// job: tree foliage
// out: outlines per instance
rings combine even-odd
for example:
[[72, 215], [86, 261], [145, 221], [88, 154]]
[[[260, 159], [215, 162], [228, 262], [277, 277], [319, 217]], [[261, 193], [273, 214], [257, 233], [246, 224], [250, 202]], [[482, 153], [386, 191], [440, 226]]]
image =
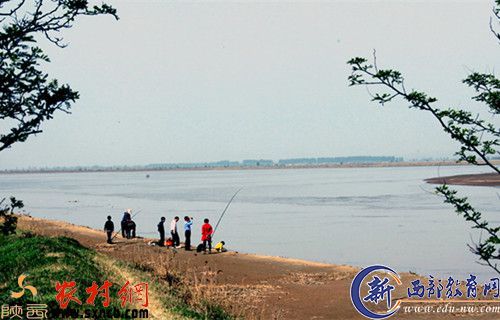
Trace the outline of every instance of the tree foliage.
[[29, 136], [42, 132], [41, 127], [42, 122], [53, 118], [55, 112], [59, 111], [68, 113], [72, 103], [79, 99], [79, 94], [66, 84], [61, 84], [56, 80], [50, 79], [48, 74], [41, 68], [44, 63], [50, 62], [49, 58], [37, 44], [41, 34], [49, 41], [59, 47], [64, 47], [63, 39], [60, 35], [61, 30], [71, 28], [77, 16], [90, 16], [108, 14], [117, 18], [116, 10], [107, 4], [91, 6], [87, 0], [0, 0], [0, 129], [0, 151], [5, 150], [17, 142], [25, 141]]
[[[488, 166], [495, 174], [500, 174], [500, 169], [491, 161], [491, 157], [500, 155], [500, 129], [480, 114], [476, 114], [460, 108], [438, 107], [436, 98], [422, 91], [406, 89], [405, 80], [400, 71], [389, 69], [378, 69], [375, 52], [371, 63], [367, 58], [355, 57], [348, 61], [352, 71], [348, 79], [350, 87], [360, 85], [376, 87], [380, 90], [372, 95], [372, 100], [382, 105], [392, 101], [397, 98], [401, 98], [408, 103], [409, 107], [430, 113], [437, 121], [450, 138], [458, 142], [460, 147], [456, 153], [459, 161], [464, 161], [470, 164], [481, 166]], [[483, 218], [482, 214], [471, 205], [466, 197], [459, 196], [457, 191], [445, 184], [436, 188], [436, 193], [443, 196], [445, 202], [453, 205], [457, 213], [473, 224], [473, 228], [477, 228], [488, 235], [485, 239], [480, 239], [478, 243], [468, 247], [477, 255], [482, 263], [489, 266], [500, 274], [500, 268], [496, 265], [500, 258], [500, 227], [495, 227]], [[462, 82], [474, 91], [471, 99], [484, 105], [486, 111], [493, 119], [500, 114], [500, 81], [494, 74], [473, 72]], [[496, 0], [490, 24], [491, 31], [500, 44], [499, 24], [500, 20], [500, 0]]]
[[4, 235], [9, 235], [15, 233], [17, 225], [17, 218], [14, 214], [14, 210], [23, 208], [24, 206], [23, 202], [11, 196], [9, 205], [3, 205], [5, 198], [0, 201], [0, 218], [3, 218], [4, 222], [0, 226], [0, 232]]
[[[117, 19], [116, 10], [107, 4], [91, 5], [85, 0], [0, 0], [0, 151], [7, 149], [17, 142], [24, 142], [29, 136], [42, 132], [41, 125], [44, 121], [51, 119], [57, 111], [68, 113], [72, 103], [79, 99], [79, 94], [66, 84], [60, 85], [56, 79], [50, 79], [48, 74], [42, 68], [42, 64], [50, 62], [49, 58], [37, 44], [37, 40], [44, 37], [58, 47], [65, 47], [60, 32], [64, 29], [71, 28], [75, 20], [79, 16], [112, 15]], [[22, 202], [11, 196], [9, 205], [3, 205], [4, 200], [0, 201], [0, 220], [4, 220], [0, 227], [0, 231], [4, 234], [11, 234], [15, 232], [17, 220], [13, 210], [23, 208]]]

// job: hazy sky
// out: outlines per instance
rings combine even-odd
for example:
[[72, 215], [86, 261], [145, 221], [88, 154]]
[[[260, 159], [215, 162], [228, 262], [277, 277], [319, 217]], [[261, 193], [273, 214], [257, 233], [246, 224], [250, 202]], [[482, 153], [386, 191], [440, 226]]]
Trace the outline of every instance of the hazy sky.
[[425, 90], [437, 97], [444, 106], [470, 106], [471, 91], [460, 82], [471, 71], [494, 72], [498, 64], [499, 46], [490, 33], [488, 24], [493, 1], [444, 2], [428, 1], [265, 2], [257, 3], [149, 1], [121, 1], [110, 1], [118, 10], [121, 19], [117, 21], [109, 17], [92, 17], [80, 19], [74, 28], [63, 32], [69, 47], [61, 50], [42, 42], [53, 62], [47, 67], [52, 76], [70, 84], [81, 93], [81, 98], [73, 107], [72, 115], [59, 114], [43, 125], [43, 133], [0, 153], [0, 169], [30, 166], [140, 164], [167, 162], [191, 162], [227, 159], [270, 158], [365, 155], [392, 155], [410, 158], [451, 156], [456, 148], [429, 114], [409, 109], [400, 101], [382, 108], [371, 102], [366, 87], [349, 88], [346, 79], [350, 73], [345, 61], [354, 56], [370, 56], [376, 48], [379, 67], [393, 67], [402, 71], [407, 80], [407, 87]]

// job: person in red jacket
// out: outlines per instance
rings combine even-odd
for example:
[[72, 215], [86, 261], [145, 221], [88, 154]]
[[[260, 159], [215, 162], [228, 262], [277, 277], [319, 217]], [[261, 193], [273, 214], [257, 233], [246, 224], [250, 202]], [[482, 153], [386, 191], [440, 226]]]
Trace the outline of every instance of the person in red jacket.
[[203, 241], [203, 246], [204, 252], [206, 252], [207, 244], [208, 244], [209, 251], [207, 252], [211, 253], [212, 243], [212, 239], [211, 239], [213, 231], [213, 229], [211, 225], [209, 223], [209, 219], [205, 218], [204, 220], [204, 224], [202, 226], [202, 236], [201, 240]]

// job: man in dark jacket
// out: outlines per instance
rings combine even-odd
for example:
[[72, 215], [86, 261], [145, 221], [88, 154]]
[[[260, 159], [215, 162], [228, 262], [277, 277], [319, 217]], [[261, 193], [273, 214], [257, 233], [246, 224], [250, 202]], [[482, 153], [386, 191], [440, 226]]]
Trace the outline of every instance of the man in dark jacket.
[[108, 244], [112, 244], [112, 234], [114, 230], [114, 223], [110, 220], [112, 219], [110, 215], [109, 217], [108, 215], [107, 220], [104, 226], [104, 229], [107, 234], [107, 242]]
[[125, 238], [127, 237], [127, 228], [128, 228], [127, 224], [130, 219], [131, 221], [131, 209], [127, 209], [127, 211], [123, 213], [123, 216], [121, 222], [122, 237]]
[[126, 233], [127, 239], [134, 238], [136, 237], [136, 225], [134, 221], [132, 220], [128, 220], [126, 223]]
[[159, 246], [163, 247], [165, 244], [165, 232], [164, 223], [166, 219], [164, 218], [166, 217], [161, 217], [161, 219], [158, 225], [158, 231], [160, 235]]

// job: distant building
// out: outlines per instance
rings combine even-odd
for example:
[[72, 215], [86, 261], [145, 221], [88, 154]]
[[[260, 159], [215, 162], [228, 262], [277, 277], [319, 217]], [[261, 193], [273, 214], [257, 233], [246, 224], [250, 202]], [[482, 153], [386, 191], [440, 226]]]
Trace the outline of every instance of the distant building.
[[279, 165], [313, 165], [317, 164], [317, 158], [294, 158], [292, 159], [280, 159], [278, 162]]
[[353, 163], [369, 163], [392, 162], [400, 162], [404, 159], [391, 156], [353, 156], [349, 157], [340, 157], [318, 158], [317, 161], [318, 164], [325, 164], [332, 163], [339, 164], [348, 163], [346, 164]]
[[267, 167], [274, 166], [274, 161], [272, 160], [263, 159], [257, 160], [249, 159], [251, 160], [243, 160], [242, 162], [242, 166], [253, 166], [251, 167], [260, 166]]
[[350, 156], [348, 157], [331, 157], [309, 158], [280, 159], [278, 162], [279, 165], [310, 165], [333, 164], [349, 164], [370, 163], [393, 162], [402, 162], [403, 158], [399, 157], [389, 156]]

